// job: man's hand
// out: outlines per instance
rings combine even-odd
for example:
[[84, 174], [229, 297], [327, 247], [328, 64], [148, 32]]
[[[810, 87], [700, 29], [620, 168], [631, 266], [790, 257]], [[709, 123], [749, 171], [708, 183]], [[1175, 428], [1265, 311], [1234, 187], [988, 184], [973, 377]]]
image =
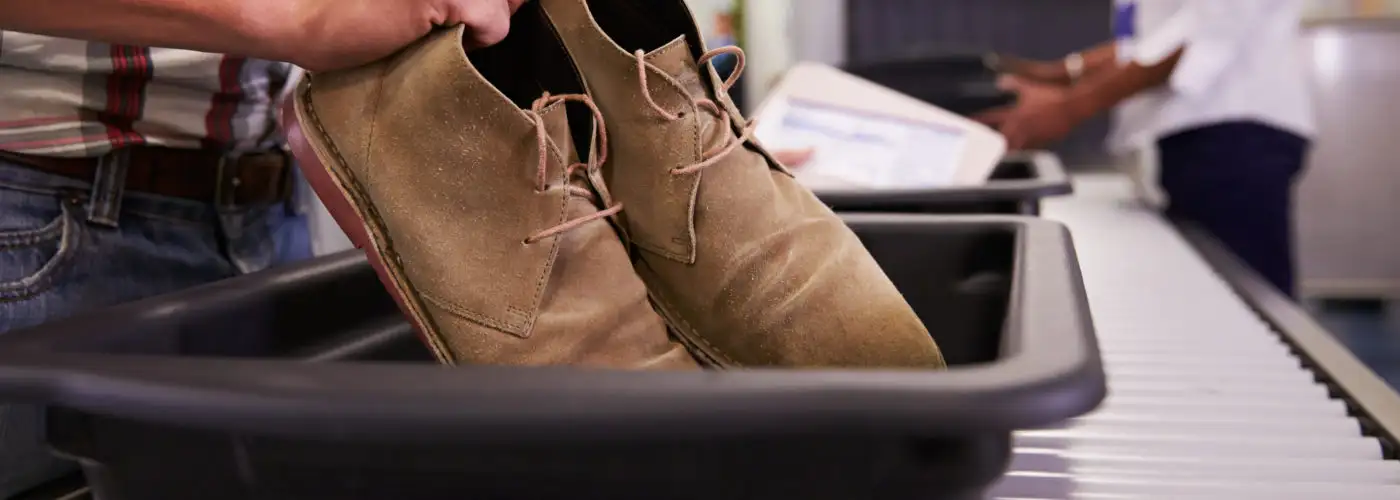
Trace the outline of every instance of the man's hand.
[[997, 128], [1007, 139], [1009, 149], [1022, 150], [1043, 147], [1063, 139], [1084, 120], [1071, 105], [1069, 87], [1031, 82], [1015, 76], [1005, 76], [1000, 83], [1001, 88], [1017, 93], [1018, 102], [1011, 106], [983, 113], [974, 117], [978, 121]]
[[285, 59], [313, 71], [355, 66], [384, 57], [424, 36], [436, 26], [466, 25], [468, 36], [466, 43], [468, 49], [492, 45], [504, 39], [509, 31], [510, 16], [528, 0], [305, 0], [300, 2], [304, 7], [297, 17], [303, 20], [281, 35], [297, 44], [287, 47]]
[[0, 0], [0, 29], [115, 44], [184, 49], [292, 62], [312, 70], [328, 70], [357, 66], [387, 56], [429, 33], [436, 26], [463, 24], [468, 27], [468, 49], [500, 42], [509, 31], [510, 15], [528, 0], [41, 0]]
[[1071, 78], [1063, 62], [1052, 62], [1033, 60], [1007, 54], [997, 54], [991, 69], [1001, 74], [1015, 76], [1026, 81], [1045, 84], [1062, 85], [1069, 85]]
[[808, 148], [804, 149], [784, 149], [771, 151], [773, 158], [786, 167], [795, 169], [799, 168], [811, 160], [815, 153], [814, 148]]

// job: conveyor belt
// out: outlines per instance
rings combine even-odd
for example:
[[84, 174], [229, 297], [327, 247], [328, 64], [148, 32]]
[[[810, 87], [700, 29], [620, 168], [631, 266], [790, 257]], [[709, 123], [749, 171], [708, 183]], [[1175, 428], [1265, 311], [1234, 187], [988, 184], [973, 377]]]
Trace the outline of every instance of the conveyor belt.
[[[998, 499], [1338, 499], [1359, 500], [1400, 498], [1400, 461], [1387, 460], [1387, 439], [1377, 438], [1376, 425], [1329, 375], [1316, 372], [1317, 360], [1295, 354], [1297, 342], [1289, 342], [1232, 287], [1174, 226], [1155, 213], [1134, 206], [1127, 181], [1114, 175], [1080, 178], [1074, 197], [1046, 203], [1046, 216], [1069, 225], [1075, 241], [1109, 379], [1110, 396], [1100, 410], [1062, 428], [1018, 433], [1016, 456], [1008, 476], [990, 495]], [[1370, 407], [1393, 411], [1393, 398]]]

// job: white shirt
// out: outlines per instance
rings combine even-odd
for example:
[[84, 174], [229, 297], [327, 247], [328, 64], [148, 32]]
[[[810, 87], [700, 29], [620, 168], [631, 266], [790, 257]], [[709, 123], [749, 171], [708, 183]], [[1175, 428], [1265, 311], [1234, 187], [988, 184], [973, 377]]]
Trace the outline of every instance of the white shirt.
[[1228, 121], [1259, 121], [1306, 137], [1315, 134], [1314, 116], [1305, 72], [1300, 33], [1305, 3], [1301, 0], [1116, 0], [1115, 30], [1117, 34], [1120, 63], [1135, 62], [1144, 66], [1155, 65], [1184, 45], [1187, 49], [1167, 86], [1145, 92], [1124, 102], [1116, 112], [1115, 129], [1109, 138], [1111, 150], [1124, 154], [1152, 146], [1158, 139], [1191, 128]]

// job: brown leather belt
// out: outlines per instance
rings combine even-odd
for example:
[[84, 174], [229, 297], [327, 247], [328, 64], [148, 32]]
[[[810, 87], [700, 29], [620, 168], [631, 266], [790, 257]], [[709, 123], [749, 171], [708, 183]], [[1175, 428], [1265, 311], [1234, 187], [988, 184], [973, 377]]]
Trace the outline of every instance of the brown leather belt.
[[[274, 203], [288, 199], [292, 188], [290, 178], [291, 160], [284, 151], [257, 152], [230, 158], [217, 152], [142, 146], [128, 148], [127, 172], [125, 190], [212, 203], [223, 206]], [[93, 181], [97, 176], [99, 159], [95, 158], [68, 158], [37, 156], [0, 151], [0, 158], [14, 162], [42, 172], [84, 181]]]

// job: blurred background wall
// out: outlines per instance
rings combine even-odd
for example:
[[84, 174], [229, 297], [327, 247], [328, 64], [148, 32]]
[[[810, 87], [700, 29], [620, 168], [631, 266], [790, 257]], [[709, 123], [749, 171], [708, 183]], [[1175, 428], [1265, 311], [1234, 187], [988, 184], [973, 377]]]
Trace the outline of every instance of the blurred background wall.
[[[1054, 59], [1111, 39], [1111, 0], [860, 0], [845, 2], [846, 63], [860, 63], [940, 51], [996, 51], [1043, 59]], [[1081, 129], [1056, 149], [1068, 164], [1084, 167], [1107, 164], [1103, 143], [1108, 128], [1106, 119], [1099, 119]]]
[[1313, 18], [1362, 17], [1379, 17], [1400, 15], [1400, 0], [1307, 0], [1309, 5], [1309, 16]]
[[[704, 30], [713, 30], [715, 15], [742, 8], [741, 37], [751, 60], [744, 87], [748, 104], [757, 103], [787, 67], [800, 59], [837, 65], [862, 63], [932, 51], [1003, 51], [1031, 57], [1056, 58], [1110, 38], [1110, 0], [726, 0], [689, 0]], [[1084, 166], [1106, 163], [1102, 145], [1108, 122], [1101, 119], [1077, 133], [1058, 150], [1070, 164]]]
[[1394, 222], [1400, 212], [1400, 177], [1396, 163], [1400, 155], [1400, 141], [1396, 141], [1396, 124], [1400, 117], [1400, 1], [1387, 0], [1318, 1], [1303, 29], [1304, 50], [1307, 55], [1319, 130], [1305, 175], [1299, 186], [1296, 216], [1302, 293], [1314, 299], [1375, 299], [1390, 302], [1400, 299], [1400, 232]]
[[[1394, 140], [1394, 123], [1400, 111], [1400, 0], [1309, 0], [1303, 39], [1321, 129], [1309, 169], [1299, 187], [1297, 221], [1303, 294], [1316, 298], [1400, 298], [1400, 232], [1386, 224], [1400, 213], [1400, 178], [1393, 165], [1400, 154], [1400, 141]], [[1109, 39], [1111, 0], [689, 0], [711, 44], [741, 39], [751, 62], [742, 86], [750, 110], [785, 70], [797, 61], [816, 61], [838, 66], [949, 51], [997, 51], [1050, 60]], [[1105, 117], [1086, 127], [1056, 148], [1072, 171], [1098, 170], [1129, 160], [1109, 158], [1102, 144], [1109, 122]], [[733, 21], [734, 33], [723, 33], [728, 21]]]

